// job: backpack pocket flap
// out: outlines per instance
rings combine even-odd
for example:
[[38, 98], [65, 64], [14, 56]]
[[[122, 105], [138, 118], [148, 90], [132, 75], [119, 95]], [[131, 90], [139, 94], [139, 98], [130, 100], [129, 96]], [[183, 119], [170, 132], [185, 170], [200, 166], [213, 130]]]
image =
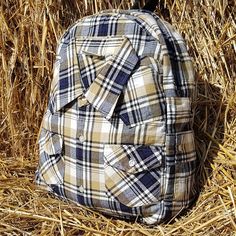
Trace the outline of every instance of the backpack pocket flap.
[[61, 135], [59, 135], [59, 134], [47, 131], [44, 129], [42, 129], [40, 143], [39, 143], [43, 150], [49, 155], [54, 155], [59, 154], [63, 151], [62, 150], [63, 143]]
[[49, 185], [62, 184], [64, 179], [65, 169], [64, 159], [62, 153], [62, 139], [61, 135], [54, 133], [48, 131], [42, 128], [39, 143], [40, 154], [39, 167], [37, 173], [38, 177], [46, 184]]
[[129, 207], [135, 207], [153, 204], [158, 201], [161, 194], [161, 170], [160, 170], [162, 161], [161, 148], [154, 146], [128, 145], [105, 145], [104, 154], [105, 163], [104, 167], [105, 177], [105, 185], [110, 195], [114, 196], [120, 202], [125, 205]]
[[106, 164], [123, 171], [129, 173], [137, 173], [157, 168], [161, 166], [161, 155], [162, 151], [160, 147], [154, 146], [132, 145], [105, 145], [104, 152], [104, 156]]

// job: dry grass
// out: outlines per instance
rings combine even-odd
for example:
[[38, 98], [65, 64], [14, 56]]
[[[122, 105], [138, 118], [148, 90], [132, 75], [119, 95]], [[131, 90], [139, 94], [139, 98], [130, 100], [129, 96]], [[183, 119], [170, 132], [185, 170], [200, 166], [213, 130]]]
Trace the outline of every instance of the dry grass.
[[0, 6], [0, 138], [0, 235], [131, 235], [235, 235], [236, 229], [236, 92], [236, 4], [234, 0], [201, 0], [197, 1], [171, 0], [161, 1], [158, 12], [172, 23], [184, 36], [189, 46], [190, 52], [194, 59], [199, 89], [199, 97], [196, 103], [195, 125], [199, 158], [199, 167], [198, 178], [200, 193], [197, 203], [187, 214], [177, 219], [172, 223], [149, 228], [143, 225], [107, 218], [99, 214], [59, 200], [46, 193], [36, 189], [33, 182], [34, 174], [38, 159], [36, 140], [42, 117], [47, 101], [49, 85], [52, 77], [52, 66], [55, 54], [55, 49], [57, 41], [66, 27], [80, 17], [104, 9], [114, 7], [127, 8], [131, 5], [129, 1], [89, 0], [44, 0], [2, 0]]

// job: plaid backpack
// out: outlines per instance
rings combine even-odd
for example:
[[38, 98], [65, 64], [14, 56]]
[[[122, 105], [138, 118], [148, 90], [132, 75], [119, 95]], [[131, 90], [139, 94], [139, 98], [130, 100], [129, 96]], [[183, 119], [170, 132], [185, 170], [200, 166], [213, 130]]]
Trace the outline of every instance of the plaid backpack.
[[195, 176], [196, 158], [192, 120], [191, 103], [194, 97], [195, 83], [191, 59], [186, 49], [185, 42], [172, 26], [150, 11], [142, 10], [108, 10], [79, 20], [64, 33], [58, 48], [48, 106], [43, 119], [39, 142], [40, 156], [39, 164], [36, 174], [36, 183], [59, 196], [112, 216], [127, 219], [135, 219], [148, 224], [160, 223], [174, 217], [193, 203], [196, 196]]

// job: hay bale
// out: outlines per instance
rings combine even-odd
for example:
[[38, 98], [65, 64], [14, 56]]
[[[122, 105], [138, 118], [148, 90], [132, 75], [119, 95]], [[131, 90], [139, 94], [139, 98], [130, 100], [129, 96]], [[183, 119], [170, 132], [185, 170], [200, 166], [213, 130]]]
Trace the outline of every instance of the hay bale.
[[25, 0], [6, 0], [0, 2], [0, 141], [0, 235], [7, 235], [123, 235], [233, 235], [236, 230], [236, 182], [235, 178], [236, 156], [236, 51], [236, 3], [232, 0], [203, 0], [199, 1], [169, 0], [161, 0], [157, 10], [160, 15], [169, 20], [184, 36], [189, 46], [190, 53], [194, 59], [196, 74], [198, 80], [199, 94], [196, 104], [195, 117], [196, 142], [199, 159], [198, 179], [200, 194], [196, 205], [186, 214], [168, 224], [153, 227], [107, 218], [100, 214], [76, 205], [61, 201], [51, 195], [36, 189], [33, 181], [38, 159], [38, 151], [36, 142], [41, 121], [47, 102], [56, 45], [63, 31], [78, 18], [108, 8], [126, 8], [130, 7], [130, 1], [74, 0], [37, 1]]

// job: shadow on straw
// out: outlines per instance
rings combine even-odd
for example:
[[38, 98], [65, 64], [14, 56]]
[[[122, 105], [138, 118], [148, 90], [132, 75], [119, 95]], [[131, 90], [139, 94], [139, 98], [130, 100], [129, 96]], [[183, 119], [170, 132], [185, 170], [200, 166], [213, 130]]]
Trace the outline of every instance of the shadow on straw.
[[221, 144], [223, 143], [224, 133], [224, 123], [225, 111], [226, 107], [223, 102], [224, 101], [224, 97], [220, 88], [212, 84], [207, 81], [200, 78], [198, 81], [198, 97], [195, 104], [194, 120], [195, 142], [198, 160], [198, 167], [196, 177], [196, 182], [199, 195], [201, 191], [207, 183], [212, 174], [213, 169], [212, 166], [214, 159], [217, 155], [217, 153], [221, 148]]

